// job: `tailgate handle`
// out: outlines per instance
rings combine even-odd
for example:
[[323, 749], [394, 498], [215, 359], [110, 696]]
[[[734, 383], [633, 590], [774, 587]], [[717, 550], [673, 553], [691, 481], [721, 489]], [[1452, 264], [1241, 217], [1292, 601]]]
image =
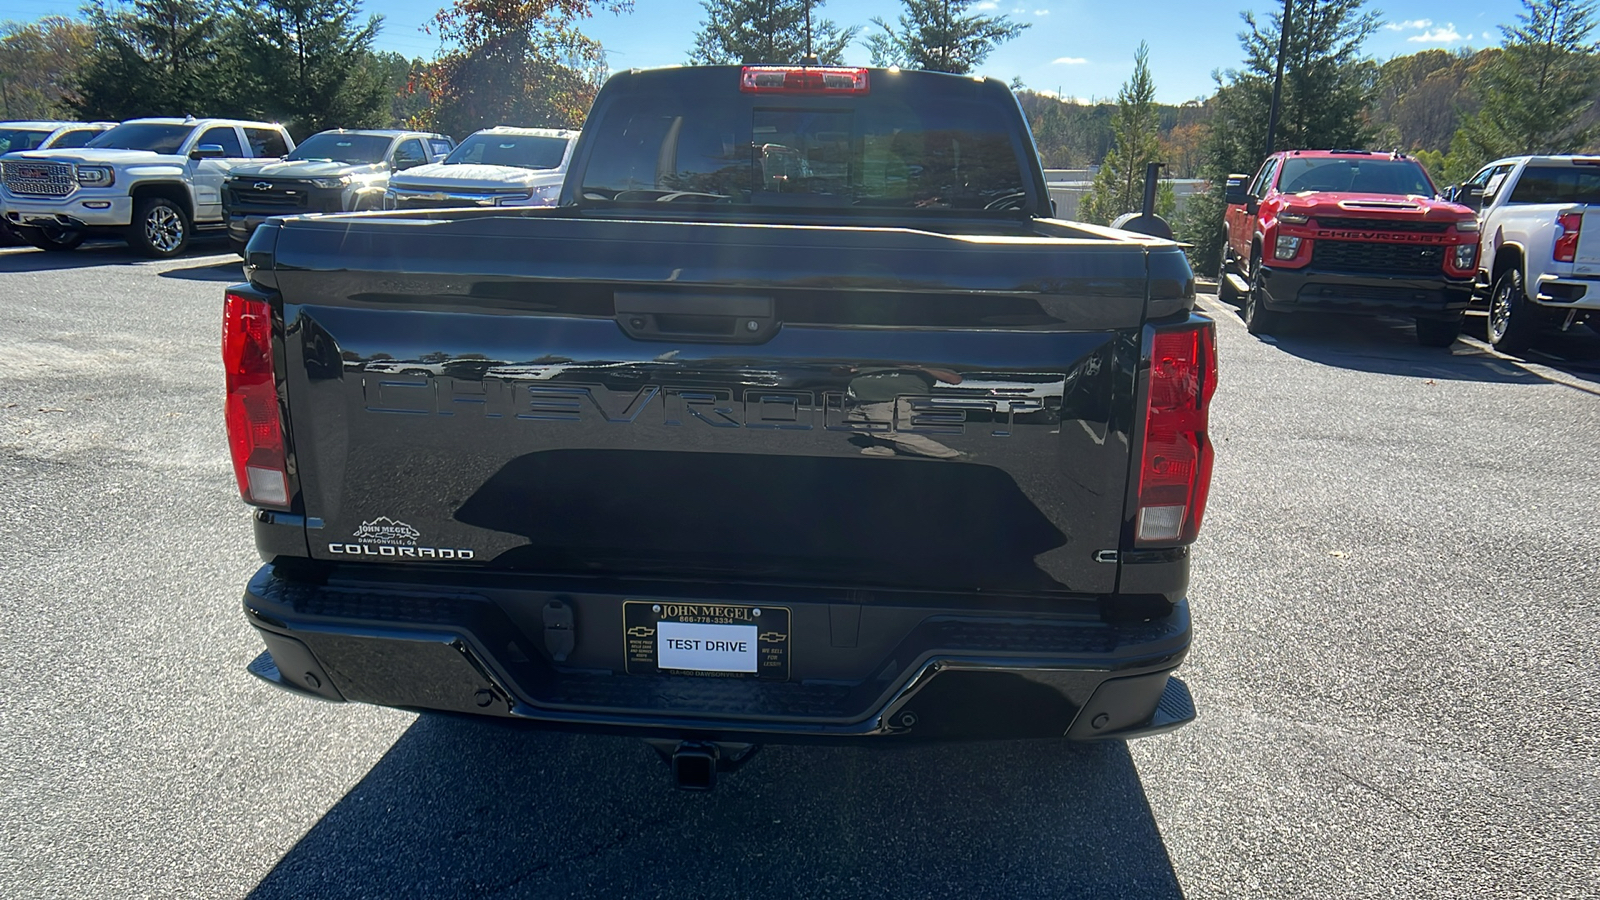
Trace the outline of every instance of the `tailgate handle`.
[[776, 330], [775, 303], [772, 297], [744, 295], [693, 294], [618, 291], [614, 294], [615, 316], [623, 331], [635, 339], [740, 343], [759, 343], [768, 340]]

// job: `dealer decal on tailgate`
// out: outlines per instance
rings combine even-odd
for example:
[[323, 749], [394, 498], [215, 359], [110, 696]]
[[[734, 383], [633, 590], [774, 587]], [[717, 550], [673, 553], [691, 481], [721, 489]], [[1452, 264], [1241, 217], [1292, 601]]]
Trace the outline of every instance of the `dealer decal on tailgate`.
[[624, 605], [624, 636], [627, 671], [631, 674], [689, 674], [724, 677], [754, 677], [767, 680], [786, 680], [789, 674], [790, 612], [787, 608], [686, 602], [626, 601]]

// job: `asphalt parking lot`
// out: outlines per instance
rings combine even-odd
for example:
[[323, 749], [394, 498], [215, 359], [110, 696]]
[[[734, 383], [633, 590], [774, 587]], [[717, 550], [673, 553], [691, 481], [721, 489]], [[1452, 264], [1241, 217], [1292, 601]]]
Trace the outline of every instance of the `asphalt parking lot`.
[[928, 896], [1161, 898], [1506, 897], [1578, 898], [1600, 896], [1600, 463], [1600, 335], [1584, 329], [1549, 340], [1522, 362], [1462, 340], [1450, 352], [1418, 348], [1405, 323], [1314, 320], [1265, 342], [1248, 336], [1233, 309], [1202, 298], [1218, 319], [1222, 382], [1212, 410], [1217, 462], [1212, 500], [1194, 564], [1195, 647], [1184, 670], [1201, 718], [1178, 732], [1125, 745], [993, 744], [913, 748], [768, 748], [709, 796], [674, 792], [653, 752], [634, 740], [543, 734], [365, 707], [325, 705], [277, 693], [244, 673], [261, 646], [238, 610], [242, 584], [258, 564], [223, 441], [218, 350], [221, 288], [238, 277], [237, 259], [199, 245], [190, 257], [157, 264], [105, 246], [63, 255], [0, 249], [0, 896], [25, 898], [181, 897]]

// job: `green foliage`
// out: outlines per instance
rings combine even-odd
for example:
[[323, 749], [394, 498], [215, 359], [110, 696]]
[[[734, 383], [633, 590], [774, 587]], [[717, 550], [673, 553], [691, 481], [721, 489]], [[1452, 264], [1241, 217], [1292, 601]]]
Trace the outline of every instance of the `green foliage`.
[[1409, 55], [1395, 57], [1380, 66], [1375, 82], [1371, 117], [1375, 135], [1374, 147], [1407, 150], [1447, 150], [1462, 116], [1477, 112], [1478, 104], [1468, 88], [1487, 58], [1499, 51], [1451, 51], [1432, 49]]
[[1018, 36], [1029, 24], [1011, 22], [1007, 16], [985, 16], [965, 13], [975, 0], [902, 0], [906, 11], [898, 17], [898, 28], [877, 17], [871, 21], [885, 33], [870, 35], [866, 43], [874, 66], [892, 66], [964, 74], [981, 64], [995, 47]]
[[1171, 223], [1177, 204], [1175, 189], [1171, 180], [1162, 180], [1158, 182], [1155, 200], [1155, 214]]
[[222, 0], [135, 0], [131, 2], [91, 0], [83, 12], [95, 36], [95, 47], [77, 76], [75, 93], [68, 102], [78, 114], [91, 119], [119, 120], [154, 115], [224, 115], [237, 111], [228, 105], [228, 73], [234, 71], [220, 39], [224, 22]]
[[1460, 157], [1460, 170], [1471, 170], [1492, 159], [1508, 155], [1569, 152], [1584, 148], [1595, 136], [1595, 128], [1585, 120], [1600, 82], [1600, 61], [1594, 56], [1598, 46], [1590, 39], [1596, 25], [1594, 0], [1523, 0], [1525, 11], [1518, 15], [1518, 26], [1501, 26], [1505, 41], [1502, 53], [1485, 67], [1476, 89], [1483, 105], [1476, 115], [1464, 119], [1452, 145], [1451, 155]]
[[94, 40], [93, 30], [85, 24], [60, 16], [50, 16], [29, 24], [9, 22], [0, 28], [0, 119], [57, 119], [69, 115], [69, 100], [64, 91], [64, 84], [89, 56]]
[[231, 87], [235, 97], [234, 107], [255, 118], [283, 120], [300, 138], [329, 128], [368, 128], [386, 124], [389, 116], [385, 74], [370, 65], [371, 45], [381, 26], [381, 16], [372, 16], [361, 22], [360, 0], [255, 0], [237, 7], [227, 26], [227, 40], [240, 64]]
[[1081, 167], [1101, 162], [1112, 145], [1111, 123], [1115, 110], [1109, 102], [1090, 105], [1062, 101], [1053, 96], [1022, 89], [1015, 94], [1029, 123], [1042, 164], [1047, 168]]
[[1148, 67], [1148, 46], [1142, 42], [1136, 51], [1134, 73], [1119, 91], [1113, 123], [1114, 145], [1094, 179], [1090, 195], [1085, 199], [1081, 212], [1084, 221], [1107, 225], [1119, 215], [1139, 209], [1142, 204], [1146, 165], [1160, 160], [1160, 119], [1154, 102], [1155, 86]]
[[1377, 73], [1376, 65], [1361, 53], [1362, 44], [1379, 26], [1378, 14], [1363, 11], [1364, 0], [1292, 0], [1279, 125], [1272, 148], [1265, 147], [1265, 134], [1283, 13], [1276, 12], [1262, 25], [1250, 11], [1241, 15], [1248, 28], [1238, 36], [1245, 52], [1245, 69], [1227, 72], [1230, 83], [1244, 89], [1239, 99], [1258, 106], [1261, 112], [1256, 139], [1257, 157], [1276, 149], [1327, 147], [1360, 147], [1366, 142], [1365, 113], [1370, 105]]
[[816, 0], [703, 0], [707, 17], [701, 24], [689, 61], [693, 64], [804, 64], [808, 43], [822, 65], [838, 65], [844, 63], [844, 52], [860, 30], [859, 26], [842, 28], [830, 20], [815, 20], [810, 18], [822, 4]]
[[380, 84], [385, 101], [385, 127], [402, 127], [414, 118], [424, 114], [430, 105], [428, 95], [419, 89], [419, 83], [430, 64], [420, 58], [410, 59], [397, 52], [388, 51], [369, 54], [362, 64]]
[[596, 8], [619, 12], [631, 7], [625, 2], [599, 4], [586, 0], [458, 0], [435, 18], [435, 27], [447, 48], [417, 82], [417, 89], [430, 99], [428, 108], [411, 122], [461, 137], [478, 129], [503, 123], [523, 126], [580, 127], [607, 71], [600, 45], [577, 30], [576, 22], [591, 15]]

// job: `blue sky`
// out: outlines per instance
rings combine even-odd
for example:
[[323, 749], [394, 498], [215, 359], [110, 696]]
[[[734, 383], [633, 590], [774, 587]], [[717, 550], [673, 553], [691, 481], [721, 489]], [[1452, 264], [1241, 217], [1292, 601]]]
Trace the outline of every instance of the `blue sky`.
[[[1028, 0], [989, 0], [981, 5], [1033, 27], [993, 53], [981, 72], [1007, 80], [1019, 75], [1030, 88], [1082, 99], [1112, 98], [1131, 71], [1133, 52], [1141, 40], [1147, 41], [1159, 101], [1175, 103], [1210, 94], [1212, 71], [1239, 65], [1239, 9], [1252, 8], [1263, 14], [1282, 4], [1221, 2], [1209, 0]], [[1381, 14], [1387, 25], [1368, 43], [1367, 50], [1379, 60], [1432, 47], [1490, 46], [1500, 43], [1499, 25], [1512, 22], [1521, 5], [1517, 0], [1394, 0], [1367, 5]], [[649, 67], [683, 62], [704, 12], [698, 0], [636, 0], [635, 12], [622, 16], [600, 15], [582, 27], [608, 50], [611, 68]], [[387, 18], [378, 48], [429, 57], [438, 43], [417, 29], [437, 11], [443, 0], [367, 0], [366, 8]], [[843, 24], [866, 24], [876, 16], [894, 22], [902, 7], [896, 0], [831, 0], [821, 14]], [[79, 4], [71, 0], [3, 0], [0, 17], [25, 20], [52, 13], [72, 14]], [[848, 61], [867, 64], [867, 52], [857, 45]]]

